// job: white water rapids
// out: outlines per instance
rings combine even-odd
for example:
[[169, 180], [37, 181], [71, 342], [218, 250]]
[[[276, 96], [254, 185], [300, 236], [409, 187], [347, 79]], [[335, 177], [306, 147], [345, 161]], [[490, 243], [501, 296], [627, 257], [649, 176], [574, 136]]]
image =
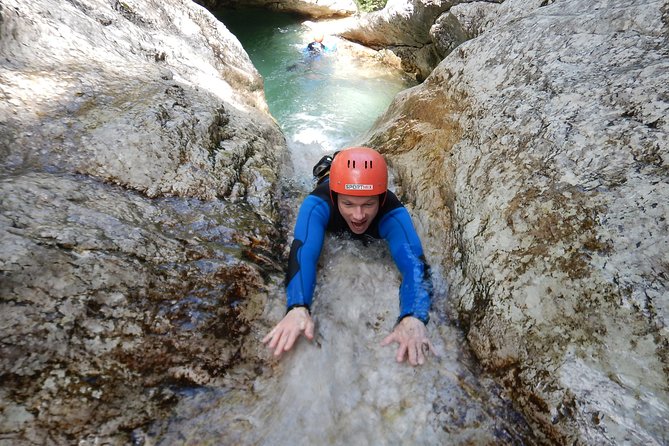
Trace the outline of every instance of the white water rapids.
[[[293, 445], [364, 445], [527, 444], [528, 428], [498, 394], [496, 386], [477, 372], [463, 345], [460, 332], [437, 311], [429, 325], [430, 336], [440, 355], [419, 368], [395, 362], [395, 346], [380, 347], [380, 342], [392, 329], [397, 316], [399, 275], [383, 242], [362, 249], [358, 242], [328, 239], [325, 246], [313, 311], [317, 328], [316, 339], [311, 343], [303, 339], [280, 361], [273, 360], [265, 351], [270, 366], [247, 386], [218, 391], [199, 392], [181, 402], [158, 444]], [[276, 299], [270, 312], [279, 320], [284, 310], [283, 302]], [[434, 306], [444, 304], [437, 300]]]

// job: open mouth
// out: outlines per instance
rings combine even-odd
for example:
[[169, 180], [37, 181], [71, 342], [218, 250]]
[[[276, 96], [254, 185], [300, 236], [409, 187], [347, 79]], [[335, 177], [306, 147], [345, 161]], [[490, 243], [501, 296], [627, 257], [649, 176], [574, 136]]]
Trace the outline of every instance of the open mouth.
[[365, 229], [367, 221], [366, 220], [362, 222], [355, 222], [351, 221], [351, 225], [354, 230], [357, 231], [361, 231]]

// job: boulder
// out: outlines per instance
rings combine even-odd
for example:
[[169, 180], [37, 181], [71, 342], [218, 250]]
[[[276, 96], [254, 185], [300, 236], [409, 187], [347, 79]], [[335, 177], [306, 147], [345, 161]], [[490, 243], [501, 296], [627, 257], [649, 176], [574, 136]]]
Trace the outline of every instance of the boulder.
[[[390, 52], [401, 61], [401, 67], [405, 72], [411, 73], [418, 82], [424, 80], [443, 58], [458, 45], [473, 36], [459, 22], [460, 18], [468, 17], [466, 13], [450, 14], [450, 10], [462, 3], [469, 5], [469, 2], [458, 0], [429, 1], [425, 0], [390, 0], [382, 10], [337, 20], [326, 21], [318, 25], [324, 31], [384, 52]], [[491, 2], [476, 2], [478, 11], [487, 11], [497, 6], [498, 1]], [[472, 8], [465, 9], [468, 13]]]
[[177, 398], [174, 388], [221, 384], [227, 369], [249, 355], [252, 327], [263, 323], [264, 303], [280, 268], [277, 262], [285, 237], [278, 224], [277, 180], [286, 150], [285, 142], [265, 103], [262, 79], [235, 37], [202, 7], [186, 0], [71, 1], [0, 2], [0, 216], [0, 377], [0, 436], [6, 444], [127, 444], [138, 441], [132, 431], [168, 414]]
[[429, 241], [428, 260], [439, 265], [450, 281], [450, 312], [460, 321], [475, 352], [485, 368], [493, 373], [547, 441], [559, 444], [665, 444], [669, 440], [665, 426], [669, 412], [668, 371], [669, 261], [669, 189], [667, 182], [669, 151], [669, 60], [666, 55], [668, 6], [662, 1], [565, 2], [510, 0], [497, 7], [494, 17], [468, 28], [482, 30], [479, 36], [460, 45], [445, 58], [423, 84], [399, 94], [367, 138], [367, 143], [380, 149], [391, 160], [403, 197], [411, 203], [423, 238]]
[[4, 58], [1, 73], [3, 93], [7, 99], [0, 107], [2, 152], [0, 162], [11, 168], [57, 169], [89, 175], [139, 191], [150, 197], [165, 195], [187, 196], [208, 199], [219, 197], [249, 199], [271, 213], [272, 186], [284, 142], [278, 127], [269, 114], [264, 98], [262, 79], [235, 37], [205, 9], [186, 1], [169, 3], [138, 0], [134, 2], [89, 2], [56, 7], [46, 1], [18, 7], [14, 1], [5, 2], [0, 39], [0, 53]]

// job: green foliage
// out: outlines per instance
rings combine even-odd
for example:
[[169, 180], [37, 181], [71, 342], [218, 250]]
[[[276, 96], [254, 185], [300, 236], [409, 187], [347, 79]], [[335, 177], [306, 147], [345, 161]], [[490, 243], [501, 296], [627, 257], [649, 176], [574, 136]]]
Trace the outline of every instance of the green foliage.
[[388, 0], [356, 0], [358, 7], [361, 12], [369, 12], [378, 10], [383, 9], [387, 1]]

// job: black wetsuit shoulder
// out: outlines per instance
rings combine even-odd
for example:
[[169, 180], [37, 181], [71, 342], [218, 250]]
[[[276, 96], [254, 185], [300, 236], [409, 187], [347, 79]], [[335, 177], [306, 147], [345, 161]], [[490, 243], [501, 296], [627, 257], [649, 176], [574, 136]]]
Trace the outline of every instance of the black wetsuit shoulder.
[[393, 192], [387, 190], [385, 197], [381, 196], [382, 203], [380, 208], [372, 223], [364, 234], [360, 235], [354, 234], [350, 229], [336, 206], [337, 198], [337, 193], [330, 193], [329, 181], [325, 181], [316, 187], [310, 194], [320, 198], [327, 203], [330, 209], [330, 216], [326, 230], [331, 233], [340, 234], [346, 233], [351, 235], [355, 238], [364, 238], [371, 237], [376, 239], [380, 239], [379, 230], [379, 223], [384, 216], [393, 210], [402, 207], [402, 204]]

